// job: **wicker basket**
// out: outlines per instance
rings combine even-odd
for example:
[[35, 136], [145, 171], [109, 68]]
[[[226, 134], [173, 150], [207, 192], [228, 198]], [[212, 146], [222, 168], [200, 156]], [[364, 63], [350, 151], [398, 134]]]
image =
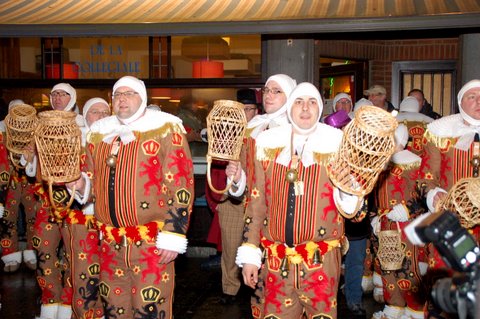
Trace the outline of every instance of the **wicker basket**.
[[468, 229], [472, 228], [477, 225], [480, 225], [480, 178], [464, 178], [457, 181], [457, 182], [450, 190], [444, 200], [440, 204], [440, 206], [435, 210], [449, 210], [457, 213], [460, 222], [462, 226]]
[[378, 259], [380, 263], [382, 270], [391, 271], [401, 269], [402, 265], [405, 255], [404, 248], [402, 248], [401, 235], [401, 231], [397, 221], [397, 230], [387, 230], [378, 232], [379, 246], [377, 254]]
[[235, 161], [239, 160], [246, 128], [246, 118], [243, 104], [235, 101], [225, 100], [216, 100], [214, 105], [207, 118], [208, 153], [207, 154], [207, 180], [210, 188], [215, 192], [220, 194], [226, 192], [231, 186], [230, 182], [223, 191], [215, 189], [211, 183], [211, 178], [210, 173], [211, 163], [213, 159], [224, 160], [231, 160]]
[[355, 118], [344, 128], [344, 134], [341, 146], [328, 168], [328, 173], [331, 180], [335, 186], [348, 193], [360, 196], [364, 196], [372, 191], [380, 173], [384, 169], [395, 149], [394, 134], [395, 130], [398, 125], [394, 117], [389, 113], [375, 106], [362, 106], [355, 114]]
[[33, 106], [25, 104], [20, 104], [11, 108], [5, 119], [6, 135], [6, 147], [10, 153], [10, 158], [15, 166], [19, 167], [18, 158], [25, 153], [26, 149], [32, 142], [34, 137], [33, 134], [36, 128], [38, 122], [36, 114], [36, 110]]
[[[49, 183], [50, 197], [52, 194], [52, 185], [69, 182], [76, 180], [81, 176], [80, 166], [81, 144], [81, 132], [75, 120], [76, 114], [72, 112], [52, 110], [39, 113], [39, 122], [35, 132], [35, 138], [41, 170], [42, 179]], [[69, 205], [73, 202], [73, 196], [71, 197]], [[54, 205], [53, 198], [50, 203]]]

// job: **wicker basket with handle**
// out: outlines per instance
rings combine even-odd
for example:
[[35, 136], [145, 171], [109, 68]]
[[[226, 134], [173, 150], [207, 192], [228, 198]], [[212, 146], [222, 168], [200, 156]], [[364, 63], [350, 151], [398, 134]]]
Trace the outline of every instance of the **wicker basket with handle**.
[[388, 162], [395, 149], [394, 134], [395, 130], [398, 125], [394, 117], [389, 113], [375, 106], [362, 106], [355, 114], [354, 118], [344, 129], [344, 134], [341, 146], [327, 170], [330, 178], [334, 185], [345, 192], [359, 196], [364, 196], [371, 192], [377, 180], [379, 175]]
[[6, 148], [8, 149], [10, 158], [13, 164], [17, 167], [21, 167], [19, 160], [20, 156], [25, 154], [27, 147], [34, 141], [34, 132], [38, 122], [36, 109], [32, 106], [27, 104], [19, 104], [10, 109], [8, 114], [5, 119], [6, 137]]
[[212, 159], [223, 160], [231, 160], [235, 161], [239, 160], [246, 128], [246, 118], [243, 104], [235, 101], [227, 100], [216, 100], [213, 107], [207, 117], [207, 131], [208, 141], [207, 164], [207, 180], [210, 188], [217, 193], [225, 193], [231, 186], [232, 182], [229, 183], [224, 190], [218, 190], [212, 185], [210, 172], [211, 168]]
[[[53, 110], [39, 113], [39, 120], [38, 125], [35, 131], [35, 140], [39, 158], [42, 179], [47, 182], [49, 186], [50, 196], [52, 198], [52, 185], [70, 182], [78, 179], [81, 175], [80, 167], [81, 145], [81, 132], [75, 120], [76, 114], [72, 112]], [[73, 195], [67, 205], [69, 208], [73, 200]], [[53, 206], [55, 202], [50, 197]]]
[[378, 259], [380, 263], [382, 270], [396, 270], [401, 269], [405, 255], [404, 247], [403, 249], [402, 245], [401, 236], [401, 231], [398, 222], [396, 222], [397, 230], [386, 230], [378, 232], [379, 246], [377, 254]]

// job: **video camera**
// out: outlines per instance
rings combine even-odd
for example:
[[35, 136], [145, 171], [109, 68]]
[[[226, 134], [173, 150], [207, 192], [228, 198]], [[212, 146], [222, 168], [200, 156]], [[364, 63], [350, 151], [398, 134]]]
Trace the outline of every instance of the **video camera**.
[[405, 228], [405, 233], [410, 241], [415, 245], [420, 245], [428, 243], [432, 243], [441, 255], [446, 264], [459, 273], [450, 278], [443, 278], [436, 281], [431, 292], [434, 302], [443, 310], [449, 313], [457, 313], [460, 318], [475, 318], [475, 314], [480, 319], [479, 309], [475, 310], [477, 297], [480, 289], [477, 289], [480, 284], [480, 249], [472, 236], [466, 229], [461, 226], [457, 217], [453, 212], [447, 211], [437, 213], [422, 215], [416, 219]]

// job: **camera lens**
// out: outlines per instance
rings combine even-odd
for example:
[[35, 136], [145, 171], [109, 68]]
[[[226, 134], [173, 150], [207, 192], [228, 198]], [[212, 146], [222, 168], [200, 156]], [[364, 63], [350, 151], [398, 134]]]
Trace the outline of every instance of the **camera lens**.
[[449, 313], [457, 313], [457, 302], [455, 294], [455, 287], [452, 283], [452, 278], [443, 278], [436, 281], [434, 285], [431, 293], [434, 301], [441, 309]]

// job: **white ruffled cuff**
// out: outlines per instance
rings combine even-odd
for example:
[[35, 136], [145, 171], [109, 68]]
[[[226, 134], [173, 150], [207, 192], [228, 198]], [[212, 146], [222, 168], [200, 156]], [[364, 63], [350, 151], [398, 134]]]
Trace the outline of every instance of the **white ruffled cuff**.
[[159, 232], [157, 236], [156, 243], [156, 247], [159, 249], [163, 249], [177, 252], [181, 254], [185, 253], [187, 250], [187, 246], [188, 242], [187, 238], [181, 235], [169, 232]]
[[374, 216], [371, 220], [371, 224], [372, 230], [374, 235], [377, 236], [381, 226], [380, 225], [380, 219], [378, 215], [376, 216]]
[[430, 212], [435, 212], [435, 208], [433, 205], [433, 200], [436, 194], [440, 192], [448, 193], [445, 190], [439, 187], [437, 187], [427, 192], [426, 201], [428, 209], [429, 207]]
[[92, 202], [85, 204], [82, 209], [84, 215], [89, 216], [94, 215], [94, 203], [90, 203]]
[[359, 209], [363, 204], [363, 199], [355, 195], [349, 194], [343, 191], [336, 187], [334, 187], [333, 193], [333, 197], [335, 202], [339, 209], [340, 209], [346, 214], [353, 218]]
[[[230, 195], [236, 197], [240, 197], [244, 194], [246, 187], [246, 175], [243, 169], [242, 168], [241, 177], [238, 183], [233, 182], [232, 186], [233, 185], [238, 190], [234, 191], [233, 190], [231, 186], [228, 192]], [[227, 184], [231, 181], [231, 177], [227, 177]]]
[[404, 222], [408, 221], [409, 217], [409, 213], [406, 207], [402, 204], [397, 204], [393, 206], [391, 211], [387, 214], [387, 219], [388, 217], [391, 221], [400, 222]]
[[4, 212], [4, 208], [3, 204], [0, 203], [0, 218], [3, 218]]
[[422, 276], [426, 274], [428, 269], [428, 263], [423, 262], [419, 262], [418, 266], [419, 268], [420, 275], [422, 275]]
[[21, 155], [20, 160], [20, 165], [24, 166], [26, 175], [30, 177], [34, 177], [36, 176], [37, 162], [37, 156], [34, 156], [32, 162], [27, 162], [27, 161], [24, 156], [25, 155]]
[[244, 264], [252, 264], [259, 268], [260, 270], [262, 262], [261, 261], [262, 253], [260, 249], [249, 245], [243, 245], [238, 248], [235, 262], [239, 267], [243, 267]]
[[[85, 172], [81, 172], [81, 176], [85, 181], [85, 188], [83, 194], [81, 194], [77, 189], [75, 192], [74, 197], [77, 202], [81, 205], [85, 204], [88, 201], [91, 189], [91, 181], [87, 174]], [[67, 190], [71, 196], [72, 190], [68, 188], [67, 189]]]

